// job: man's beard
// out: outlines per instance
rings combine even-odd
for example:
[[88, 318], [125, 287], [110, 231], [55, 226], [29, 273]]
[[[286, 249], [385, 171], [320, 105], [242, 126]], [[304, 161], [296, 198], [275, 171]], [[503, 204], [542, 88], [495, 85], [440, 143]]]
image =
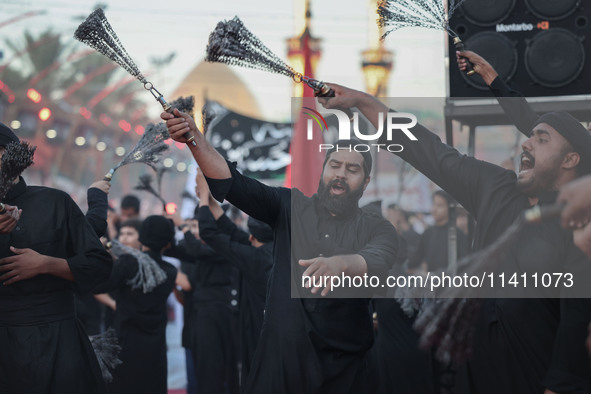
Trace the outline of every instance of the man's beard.
[[[357, 189], [352, 191], [347, 183], [344, 182], [337, 179], [331, 181], [327, 184], [321, 179], [319, 183], [318, 190], [317, 192], [322, 206], [326, 208], [331, 213], [337, 216], [342, 216], [355, 210], [358, 209], [358, 203], [364, 192], [362, 185]], [[333, 185], [338, 185], [346, 191], [341, 195], [334, 195], [330, 193], [331, 189]]]
[[520, 180], [518, 176], [516, 183], [517, 189], [530, 198], [535, 198], [542, 192], [548, 191], [556, 189], [556, 182], [560, 174], [560, 164], [564, 158], [559, 155], [550, 160], [553, 162], [545, 168], [538, 168], [537, 172], [530, 175], [528, 181]]

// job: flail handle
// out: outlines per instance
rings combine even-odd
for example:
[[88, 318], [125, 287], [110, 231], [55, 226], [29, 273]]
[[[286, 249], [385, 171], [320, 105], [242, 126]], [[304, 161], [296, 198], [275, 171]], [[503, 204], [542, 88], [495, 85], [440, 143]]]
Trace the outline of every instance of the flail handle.
[[104, 181], [111, 182], [113, 175], [115, 171], [114, 167], [113, 169], [112, 167], [107, 174], [106, 173], [103, 179]]
[[[151, 82], [145, 80], [144, 84], [144, 88], [149, 91], [160, 104], [165, 112], [169, 113], [174, 115], [174, 108], [166, 101], [161, 93], [155, 88]], [[187, 143], [189, 143], [196, 147], [195, 137], [188, 132], [183, 135], [187, 140]]]
[[[335, 91], [327, 85], [323, 83], [322, 83], [321, 87], [315, 91], [315, 92], [318, 97], [335, 97]], [[347, 109], [343, 109], [343, 112], [347, 115], [350, 120], [353, 120], [353, 114], [351, 110]]]
[[[459, 37], [455, 37], [453, 41], [456, 49], [457, 50], [462, 52], [466, 50], [464, 44]], [[466, 75], [471, 76], [475, 74], [476, 73], [474, 69], [473, 70], [473, 65], [467, 58], [467, 64]]]
[[525, 220], [530, 223], [538, 223], [543, 221], [552, 219], [560, 217], [565, 204], [558, 204], [542, 205], [544, 206], [537, 205], [525, 211], [524, 214]]

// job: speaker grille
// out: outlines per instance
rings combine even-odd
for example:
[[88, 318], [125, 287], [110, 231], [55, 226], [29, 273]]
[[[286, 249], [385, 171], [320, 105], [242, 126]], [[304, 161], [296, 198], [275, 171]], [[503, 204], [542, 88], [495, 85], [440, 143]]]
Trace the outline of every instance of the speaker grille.
[[534, 36], [527, 44], [524, 57], [527, 71], [533, 80], [542, 86], [555, 88], [564, 86], [572, 82], [578, 77], [582, 70], [585, 62], [585, 51], [582, 42], [582, 38], [578, 37], [566, 29], [555, 28], [549, 30], [543, 31]]
[[[508, 81], [512, 78], [517, 68], [517, 60], [518, 54], [514, 44], [508, 38], [501, 34], [494, 32], [487, 31], [478, 33], [471, 37], [466, 42], [466, 47], [480, 55], [492, 65], [503, 80]], [[483, 79], [478, 75], [468, 76], [464, 73], [460, 73], [468, 84], [480, 90], [487, 90], [488, 88]]]
[[529, 10], [535, 15], [540, 18], [551, 20], [557, 20], [562, 19], [570, 15], [576, 11], [580, 3], [580, 0], [524, 0]]
[[510, 13], [514, 8], [516, 0], [470, 0], [463, 3], [460, 7], [465, 18], [472, 23], [478, 26], [486, 27], [495, 25], [507, 18]]

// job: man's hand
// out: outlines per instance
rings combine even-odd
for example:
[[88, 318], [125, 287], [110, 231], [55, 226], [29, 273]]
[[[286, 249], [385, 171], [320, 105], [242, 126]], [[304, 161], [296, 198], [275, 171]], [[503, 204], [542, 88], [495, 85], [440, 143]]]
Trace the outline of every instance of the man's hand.
[[353, 107], [358, 107], [359, 102], [368, 97], [372, 97], [365, 93], [332, 83], [326, 84], [335, 91], [335, 97], [318, 97], [318, 102], [328, 109], [347, 109]]
[[188, 133], [191, 135], [196, 135], [200, 133], [192, 117], [189, 115], [174, 108], [174, 115], [167, 112], [162, 112], [160, 116], [166, 123], [171, 138], [177, 142], [183, 143], [187, 143], [187, 139], [184, 134]]
[[90, 185], [89, 188], [96, 188], [102, 191], [106, 194], [108, 194], [110, 190], [111, 186], [110, 182], [103, 180], [99, 180]]
[[18, 207], [5, 204], [4, 206], [6, 211], [2, 214], [0, 214], [0, 234], [7, 234], [11, 232], [16, 226], [22, 212]]
[[487, 85], [490, 85], [498, 75], [495, 69], [482, 57], [474, 52], [470, 51], [456, 51], [456, 57], [458, 65], [461, 71], [464, 72], [467, 68], [468, 60], [472, 63], [474, 71], [482, 77]]
[[22, 249], [18, 249], [11, 246], [10, 249], [15, 255], [0, 259], [0, 271], [5, 271], [0, 277], [0, 282], [6, 286], [23, 280], [32, 278], [38, 275], [46, 273], [47, 265], [45, 261], [44, 256], [33, 250], [28, 248]]
[[557, 198], [557, 202], [566, 204], [561, 215], [561, 219], [563, 227], [573, 229], [582, 227], [588, 223], [591, 218], [591, 199], [588, 198], [591, 193], [591, 174], [580, 178], [561, 187]]
[[[352, 277], [356, 276], [360, 276], [367, 273], [367, 265], [364, 259], [359, 255], [341, 255], [329, 257], [319, 257], [307, 260], [299, 260], [299, 264], [304, 267], [307, 267], [302, 276], [307, 276], [312, 278], [312, 284], [314, 282], [323, 284], [325, 275], [329, 277], [326, 282], [327, 286], [322, 290], [321, 295], [326, 296], [332, 290], [330, 287], [330, 277], [335, 276], [340, 276], [344, 274]], [[311, 293], [316, 294], [322, 287], [322, 286], [312, 288]]]
[[380, 113], [384, 114], [390, 111], [386, 105], [376, 98], [364, 92], [348, 88], [337, 84], [329, 83], [328, 86], [333, 89], [335, 93], [335, 97], [318, 97], [318, 101], [327, 109], [347, 109], [355, 107], [378, 129], [383, 126], [379, 120], [380, 118]]

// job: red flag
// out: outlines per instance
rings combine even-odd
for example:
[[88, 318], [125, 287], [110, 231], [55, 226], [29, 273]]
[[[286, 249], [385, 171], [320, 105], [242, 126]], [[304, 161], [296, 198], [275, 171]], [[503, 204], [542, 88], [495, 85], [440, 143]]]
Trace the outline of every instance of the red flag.
[[[316, 106], [313, 89], [303, 83], [304, 87], [302, 106], [299, 111], [298, 118], [293, 127], [291, 145], [290, 144], [291, 163], [287, 168], [286, 172], [285, 183], [285, 187], [293, 187], [298, 189], [308, 196], [316, 193], [319, 181], [322, 171], [322, 166], [324, 157], [319, 151], [319, 145], [323, 143], [322, 130], [314, 119]], [[304, 58], [304, 75], [313, 78], [313, 71], [311, 57], [311, 52], [309, 42], [310, 35], [307, 30], [302, 37], [302, 54]], [[312, 129], [312, 139], [308, 141], [308, 126], [310, 122]], [[305, 113], [313, 113], [313, 117]]]

